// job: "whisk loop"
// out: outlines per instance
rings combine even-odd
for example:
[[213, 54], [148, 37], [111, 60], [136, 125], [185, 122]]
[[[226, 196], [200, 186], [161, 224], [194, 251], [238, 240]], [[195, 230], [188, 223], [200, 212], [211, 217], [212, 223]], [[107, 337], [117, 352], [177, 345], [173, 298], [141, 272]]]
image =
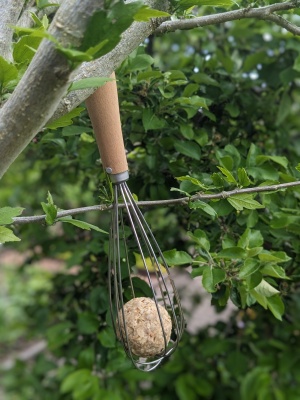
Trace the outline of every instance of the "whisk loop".
[[[125, 181], [114, 185], [114, 203], [111, 218], [110, 243], [109, 266], [109, 290], [112, 319], [115, 331], [123, 346], [125, 351], [137, 368], [144, 371], [150, 371], [154, 369], [168, 356], [175, 350], [182, 335], [184, 323], [179, 297], [167, 264], [155, 238], [149, 226], [137, 205]], [[159, 353], [152, 357], [141, 357], [133, 353], [133, 347], [129, 337], [127, 317], [124, 308], [126, 301], [139, 297], [134, 287], [132, 272], [133, 263], [129, 259], [128, 245], [134, 238], [142, 263], [143, 271], [151, 293], [151, 297], [154, 302], [161, 332], [153, 332], [154, 335], [163, 335], [163, 347]], [[172, 322], [172, 331], [170, 343], [167, 337], [163, 312], [165, 308], [168, 312]], [[128, 287], [124, 289], [122, 277], [128, 277]], [[119, 200], [120, 196], [124, 207], [119, 207]], [[131, 236], [128, 232], [128, 224], [131, 230]]]

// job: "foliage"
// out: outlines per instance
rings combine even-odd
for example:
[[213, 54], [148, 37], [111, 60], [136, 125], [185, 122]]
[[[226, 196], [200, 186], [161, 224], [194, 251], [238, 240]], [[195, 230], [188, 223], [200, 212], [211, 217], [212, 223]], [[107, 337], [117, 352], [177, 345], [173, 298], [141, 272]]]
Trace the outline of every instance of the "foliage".
[[[238, 309], [226, 325], [220, 323], [195, 335], [186, 334], [180, 347], [169, 362], [158, 371], [148, 375], [133, 370], [114, 337], [108, 310], [107, 271], [109, 218], [107, 213], [84, 214], [83, 220], [57, 219], [57, 210], [111, 201], [111, 189], [106, 181], [86, 110], [82, 107], [70, 116], [41, 132], [2, 180], [1, 202], [13, 207], [0, 210], [0, 229], [8, 229], [12, 218], [22, 213], [21, 204], [29, 214], [44, 210], [50, 227], [33, 224], [14, 226], [14, 232], [23, 240], [15, 245], [16, 249], [31, 249], [31, 258], [36, 259], [50, 256], [64, 261], [67, 268], [79, 266], [76, 274], [59, 273], [52, 279], [51, 302], [31, 304], [30, 315], [39, 315], [42, 309], [47, 318], [31, 330], [46, 335], [51, 355], [43, 354], [29, 367], [18, 363], [4, 381], [8, 399], [122, 399], [240, 399], [295, 400], [299, 398], [299, 335], [299, 190], [295, 188], [268, 193], [240, 195], [207, 201], [190, 199], [196, 193], [217, 193], [235, 189], [291, 182], [299, 179], [299, 91], [298, 40], [265, 22], [245, 19], [220, 26], [154, 38], [134, 51], [117, 72], [123, 129], [131, 172], [130, 187], [139, 199], [156, 200], [189, 196], [188, 204], [146, 210], [145, 214], [171, 266], [192, 266], [191, 277], [201, 276], [204, 289], [211, 294], [212, 306], [221, 312], [231, 300]], [[11, 78], [2, 78], [6, 93], [10, 91], [16, 76], [15, 68], [23, 74], [26, 53], [28, 62], [38, 44], [37, 36], [26, 34], [19, 38], [14, 51], [16, 67], [3, 63]], [[178, 14], [188, 12], [188, 8], [202, 3], [179, 1]], [[148, 10], [138, 9], [138, 20], [150, 15]], [[93, 55], [102, 50], [93, 42]], [[80, 230], [85, 226], [96, 230]], [[79, 51], [87, 51], [88, 44]]]

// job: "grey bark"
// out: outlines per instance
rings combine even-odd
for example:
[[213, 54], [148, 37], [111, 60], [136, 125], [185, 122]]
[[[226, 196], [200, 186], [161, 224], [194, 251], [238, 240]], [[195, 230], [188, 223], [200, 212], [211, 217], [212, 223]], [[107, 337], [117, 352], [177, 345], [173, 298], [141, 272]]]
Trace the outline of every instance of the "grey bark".
[[[31, 16], [31, 13], [35, 13], [39, 18], [43, 16], [43, 14], [49, 15], [57, 11], [57, 7], [51, 6], [53, 7], [47, 7], [42, 10], [39, 10], [35, 5], [35, 1], [32, 1], [28, 2], [19, 19], [17, 22], [17, 26], [30, 28], [34, 26], [34, 22]], [[63, 0], [54, 0], [53, 3], [58, 4], [62, 4]]]
[[0, 0], [0, 55], [4, 58], [10, 61], [12, 60], [11, 51], [11, 46], [12, 42], [13, 32], [9, 25], [15, 25], [19, 17], [24, 4], [25, 0]]
[[[0, 110], [0, 178], [9, 166], [28, 144], [49, 119], [57, 107], [62, 97], [66, 92], [69, 85], [69, 77], [72, 72], [67, 58], [57, 51], [53, 43], [44, 39], [31, 63], [19, 84], [9, 99]], [[50, 32], [64, 47], [72, 46], [76, 47], [80, 44], [89, 18], [93, 13], [103, 5], [103, 1], [95, 0], [87, 0], [83, 2], [79, 0], [65, 0], [59, 9], [51, 25]]]

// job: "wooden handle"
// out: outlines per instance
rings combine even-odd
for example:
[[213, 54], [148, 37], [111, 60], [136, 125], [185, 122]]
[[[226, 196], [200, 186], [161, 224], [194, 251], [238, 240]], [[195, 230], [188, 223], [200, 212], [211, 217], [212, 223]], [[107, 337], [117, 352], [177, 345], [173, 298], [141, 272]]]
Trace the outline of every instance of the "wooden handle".
[[[106, 171], [111, 174], [119, 174], [128, 170], [121, 125], [116, 80], [105, 83], [105, 85], [99, 88], [86, 100], [86, 104], [93, 127], [102, 162]], [[113, 73], [110, 78], [115, 79], [115, 74]]]

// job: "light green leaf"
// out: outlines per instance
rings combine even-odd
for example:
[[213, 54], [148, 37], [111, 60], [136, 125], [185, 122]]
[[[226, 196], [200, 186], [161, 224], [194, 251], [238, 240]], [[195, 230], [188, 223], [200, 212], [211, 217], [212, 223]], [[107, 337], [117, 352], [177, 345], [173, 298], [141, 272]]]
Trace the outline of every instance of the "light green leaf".
[[210, 249], [210, 243], [205, 232], [204, 231], [200, 229], [197, 229], [193, 232], [188, 232], [188, 236], [193, 240], [195, 241], [197, 245], [198, 245], [206, 251], [209, 251]]
[[253, 289], [258, 286], [261, 282], [263, 278], [263, 277], [260, 271], [257, 271], [251, 274], [252, 275], [247, 276], [246, 280], [247, 288], [249, 291]]
[[135, 21], [143, 22], [147, 22], [152, 18], [170, 17], [170, 14], [166, 12], [150, 8], [149, 6], [144, 5], [135, 13], [134, 18]]
[[20, 215], [23, 212], [24, 208], [18, 207], [13, 207], [15, 208], [9, 207], [2, 207], [4, 208], [0, 208], [0, 225], [5, 225], [13, 223], [13, 218]]
[[263, 262], [273, 262], [277, 263], [286, 262], [292, 259], [284, 252], [282, 251], [274, 252], [274, 251], [272, 252], [267, 252], [259, 254], [259, 259]]
[[87, 61], [85, 62], [92, 61], [93, 59], [92, 55], [91, 55], [86, 52], [81, 51], [73, 49], [61, 47], [62, 46], [57, 45], [56, 47], [58, 52], [62, 53], [67, 59], [73, 62], [82, 62]]
[[218, 166], [217, 168], [221, 171], [224, 176], [225, 176], [228, 183], [233, 183], [237, 185], [237, 181], [236, 180], [232, 174], [228, 169], [224, 167]]
[[226, 276], [226, 274], [224, 270], [219, 268], [215, 268], [207, 267], [203, 270], [203, 275], [202, 282], [203, 286], [209, 293], [213, 293], [217, 290], [216, 285], [221, 282], [225, 280]]
[[177, 97], [174, 102], [175, 104], [179, 104], [182, 106], [191, 106], [197, 108], [203, 108], [208, 109], [207, 100], [207, 99], [194, 95], [195, 96], [187, 97]]
[[245, 169], [246, 168], [239, 168], [238, 171], [238, 179], [240, 186], [245, 187], [249, 186], [251, 183], [251, 182]]
[[279, 291], [268, 283], [267, 281], [263, 279], [258, 286], [253, 290], [257, 291], [255, 292], [267, 298], [279, 293]]
[[182, 154], [191, 158], [195, 159], [199, 161], [201, 158], [201, 150], [200, 146], [196, 143], [192, 141], [188, 142], [184, 142], [177, 140], [174, 141], [174, 146], [177, 151]]
[[2, 57], [0, 55], [0, 86], [4, 86], [3, 87], [7, 86], [8, 83], [14, 80], [18, 77], [18, 71], [16, 67], [12, 64], [7, 61]]
[[56, 129], [62, 127], [68, 126], [72, 124], [73, 122], [73, 118], [74, 118], [80, 115], [81, 113], [85, 108], [83, 107], [77, 107], [75, 109], [59, 118], [45, 126], [49, 129]]
[[207, 214], [215, 218], [216, 217], [218, 216], [215, 210], [208, 204], [204, 202], [199, 200], [195, 200], [195, 201], [189, 203], [190, 210], [191, 209], [200, 209], [206, 213]]
[[129, 60], [129, 63], [127, 68], [128, 72], [130, 72], [147, 69], [148, 68], [154, 63], [154, 59], [149, 55], [145, 54], [141, 54], [132, 59]]
[[196, 186], [197, 186], [202, 189], [206, 189], [206, 186], [199, 180], [193, 177], [187, 175], [185, 176], [176, 177], [177, 180], [182, 182], [186, 181], [190, 182]]
[[14, 235], [13, 231], [10, 229], [3, 226], [0, 226], [0, 244], [2, 244], [8, 242], [16, 241], [20, 241], [21, 239]]
[[272, 156], [260, 155], [256, 157], [257, 166], [258, 165], [260, 165], [268, 161], [271, 161], [280, 165], [286, 169], [288, 166], [288, 160], [286, 157], [280, 156]]
[[168, 265], [173, 266], [180, 265], [191, 264], [193, 261], [192, 257], [187, 253], [183, 251], [177, 251], [176, 249], [172, 249], [174, 250], [171, 250], [163, 252], [163, 255]]
[[104, 77], [91, 77], [93, 78], [89, 78], [81, 79], [72, 83], [69, 88], [68, 91], [80, 90], [88, 88], [98, 88], [102, 86], [106, 83], [110, 81], [113, 81], [113, 79]]
[[63, 218], [58, 218], [57, 221], [61, 221], [62, 222], [71, 224], [82, 229], [89, 230], [95, 230], [95, 231], [107, 234], [109, 233], [105, 231], [96, 226], [91, 224], [84, 221], [74, 219], [67, 217], [61, 217]]
[[179, 9], [184, 10], [185, 10], [194, 6], [200, 6], [198, 7], [205, 6], [219, 7], [226, 8], [230, 7], [234, 4], [233, 0], [181, 0], [180, 2]]
[[244, 209], [244, 208], [253, 210], [254, 209], [264, 208], [264, 206], [257, 201], [253, 199], [253, 195], [251, 194], [239, 194], [231, 197], [227, 198], [227, 200], [236, 210], [240, 211]]
[[13, 51], [13, 57], [16, 63], [22, 64], [25, 63], [29, 63], [33, 57], [37, 48], [42, 40], [42, 39], [43, 38], [30, 35], [23, 35], [19, 40], [14, 46]]
[[239, 272], [239, 277], [243, 279], [251, 275], [257, 271], [260, 267], [260, 263], [258, 260], [252, 259], [246, 259]]
[[91, 370], [87, 369], [80, 369], [73, 372], [66, 377], [63, 381], [60, 388], [60, 392], [64, 394], [70, 392], [71, 392], [79, 385], [80, 385], [84, 384], [85, 380], [86, 380], [90, 379], [91, 375]]
[[222, 250], [218, 253], [217, 253], [215, 257], [217, 258], [234, 259], [242, 259], [246, 257], [247, 255], [246, 251], [242, 248], [235, 246], [231, 247], [229, 247]]
[[251, 290], [250, 291], [250, 295], [265, 309], [267, 309], [267, 298], [263, 295], [255, 290], [257, 289], [255, 288]]
[[271, 311], [275, 318], [281, 321], [282, 321], [282, 316], [284, 312], [285, 309], [284, 304], [280, 296], [278, 295], [273, 295], [275, 296], [268, 297], [267, 300], [267, 305], [270, 311]]
[[289, 280], [290, 278], [287, 276], [286, 275], [285, 270], [281, 267], [275, 264], [267, 264], [261, 269], [261, 273], [265, 275], [274, 277], [276, 278], [285, 279]]
[[47, 199], [47, 203], [41, 202], [41, 205], [46, 215], [45, 220], [47, 224], [47, 225], [51, 225], [55, 223], [55, 221], [57, 214], [58, 209], [56, 205], [54, 204], [52, 196], [50, 192], [48, 190]]

